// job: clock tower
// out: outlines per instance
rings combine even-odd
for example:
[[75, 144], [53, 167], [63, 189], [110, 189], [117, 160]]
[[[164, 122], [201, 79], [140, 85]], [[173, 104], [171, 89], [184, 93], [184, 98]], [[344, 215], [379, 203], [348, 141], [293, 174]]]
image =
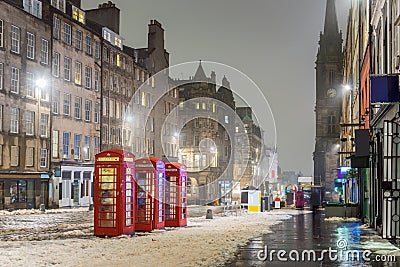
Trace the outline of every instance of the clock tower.
[[339, 162], [339, 150], [338, 146], [340, 141], [340, 127], [341, 103], [343, 63], [342, 34], [338, 28], [338, 24], [335, 5], [335, 0], [327, 0], [325, 18], [324, 31], [320, 33], [319, 47], [317, 55], [316, 66], [316, 103], [315, 110], [316, 126], [315, 147], [313, 155], [314, 165], [314, 180], [316, 185], [320, 184], [325, 187], [325, 197], [328, 201], [334, 194], [334, 179], [337, 178], [337, 170]]

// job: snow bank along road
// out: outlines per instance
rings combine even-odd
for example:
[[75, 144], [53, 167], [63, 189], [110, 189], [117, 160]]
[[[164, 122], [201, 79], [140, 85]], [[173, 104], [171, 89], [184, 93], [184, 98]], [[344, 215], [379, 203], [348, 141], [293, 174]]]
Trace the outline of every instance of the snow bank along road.
[[93, 236], [93, 213], [83, 209], [74, 209], [72, 210], [50, 210], [43, 213], [36, 211], [28, 211], [0, 212], [0, 262], [2, 266], [130, 266], [217, 266], [222, 264], [233, 257], [239, 245], [244, 245], [250, 238], [258, 236], [269, 232], [269, 226], [280, 222], [304, 211], [288, 210], [278, 210], [255, 214], [243, 214], [239, 216], [215, 216], [213, 220], [208, 220], [204, 217], [189, 218], [187, 228], [168, 228], [150, 233], [137, 233], [132, 237], [126, 236], [111, 238], [99, 238]]

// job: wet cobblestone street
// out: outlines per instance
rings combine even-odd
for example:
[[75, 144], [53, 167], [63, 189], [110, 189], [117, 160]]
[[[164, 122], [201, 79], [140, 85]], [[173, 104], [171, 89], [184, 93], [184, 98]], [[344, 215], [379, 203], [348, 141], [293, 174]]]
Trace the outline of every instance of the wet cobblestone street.
[[[391, 251], [395, 251], [397, 248], [389, 242], [380, 238], [374, 230], [365, 227], [359, 222], [324, 221], [324, 215], [320, 212], [316, 214], [304, 214], [296, 216], [289, 220], [271, 227], [273, 233], [252, 239], [246, 246], [240, 248], [235, 259], [225, 266], [228, 267], [263, 266], [363, 266], [400, 266], [400, 258], [396, 257], [396, 262], [377, 262], [377, 258]], [[330, 248], [333, 250], [338, 250], [338, 259], [346, 250], [359, 251], [370, 250], [373, 254], [369, 257], [372, 261], [363, 261], [362, 257], [349, 259], [344, 257], [340, 260], [330, 260], [327, 252], [322, 260], [306, 260], [290, 261], [288, 254], [291, 250], [296, 250], [300, 252], [307, 250], [315, 250], [317, 257], [321, 255], [321, 251]], [[278, 261], [277, 256], [277, 250], [285, 250], [288, 261]], [[269, 257], [266, 260], [258, 259], [258, 255], [264, 256], [264, 250], [269, 254], [275, 249], [275, 255], [271, 261]], [[263, 249], [263, 254], [258, 252]]]

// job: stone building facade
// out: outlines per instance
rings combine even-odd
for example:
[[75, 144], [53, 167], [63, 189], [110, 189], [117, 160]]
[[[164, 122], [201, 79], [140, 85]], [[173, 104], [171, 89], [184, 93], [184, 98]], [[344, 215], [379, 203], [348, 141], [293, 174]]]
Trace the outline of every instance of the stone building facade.
[[[261, 129], [253, 119], [253, 112], [251, 107], [237, 107], [236, 111], [241, 121], [244, 125], [247, 135], [248, 136], [242, 136], [242, 138], [247, 138], [249, 142], [247, 147], [243, 142], [238, 142], [237, 153], [243, 153], [249, 154], [249, 159], [246, 164], [242, 164], [239, 162], [237, 162], [236, 167], [240, 166], [245, 169], [241, 170], [235, 170], [243, 174], [240, 180], [240, 188], [259, 188], [262, 183], [257, 174], [258, 170], [257, 167], [259, 164], [260, 156], [262, 152], [263, 146], [262, 138], [261, 133]], [[266, 177], [259, 177], [263, 179]]]
[[86, 15], [80, 6], [80, 1], [48, 1], [44, 6], [44, 17], [52, 27], [52, 41], [53, 45], [52, 56], [52, 76], [51, 80], [52, 92], [52, 146], [51, 157], [54, 188], [54, 205], [61, 207], [82, 206], [89, 206], [92, 202], [93, 190], [92, 186], [94, 174], [94, 157], [100, 150], [100, 103], [101, 81], [101, 53], [100, 38], [92, 29], [87, 26]]
[[315, 147], [313, 155], [314, 163], [314, 180], [316, 184], [325, 187], [327, 200], [331, 199], [334, 192], [334, 179], [337, 178], [337, 171], [339, 160], [339, 147], [341, 102], [343, 67], [343, 55], [341, 31], [339, 31], [336, 13], [335, 0], [327, 0], [325, 19], [324, 32], [320, 34], [319, 46], [316, 63], [316, 104], [315, 108], [316, 118], [316, 128]]
[[42, 6], [40, 1], [0, 1], [0, 122], [0, 209], [33, 208], [38, 208], [40, 204], [48, 205], [49, 175], [50, 134], [50, 101], [48, 87], [43, 82], [51, 76], [51, 28], [42, 21]]
[[180, 113], [178, 125], [183, 126], [179, 134], [179, 160], [187, 166], [190, 188], [188, 196], [189, 202], [202, 204], [211, 202], [217, 199], [221, 199], [221, 201], [230, 201], [233, 177], [233, 164], [228, 166], [229, 159], [231, 158], [231, 152], [230, 137], [227, 132], [228, 127], [234, 127], [234, 120], [235, 118], [229, 110], [224, 110], [218, 102], [222, 100], [234, 112], [235, 108], [235, 104], [228, 80], [224, 78], [222, 85], [217, 91], [216, 76], [215, 72], [212, 72], [210, 77], [207, 77], [200, 62], [195, 75], [188, 80], [179, 80], [179, 105]]

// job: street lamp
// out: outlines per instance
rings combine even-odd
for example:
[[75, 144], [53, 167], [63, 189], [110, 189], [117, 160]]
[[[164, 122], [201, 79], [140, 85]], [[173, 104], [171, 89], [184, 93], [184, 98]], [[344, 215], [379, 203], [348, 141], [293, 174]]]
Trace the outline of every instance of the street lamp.
[[[43, 78], [38, 78], [35, 82], [36, 87], [39, 91], [37, 95], [38, 97], [38, 102], [37, 125], [37, 129], [35, 124], [36, 131], [38, 131], [40, 137], [41, 135], [42, 137], [42, 130], [41, 125], [47, 123], [47, 122], [44, 118], [42, 123], [41, 103], [41, 99], [45, 99], [45, 95], [43, 91], [47, 85], [47, 80]], [[49, 168], [48, 168], [50, 171], [50, 161], [47, 160], [48, 158], [51, 158], [51, 156], [49, 157], [49, 153], [51, 153], [50, 144], [49, 142], [46, 146], [47, 151], [49, 151], [45, 154], [46, 156], [46, 163], [48, 164]], [[40, 144], [38, 144], [39, 158], [41, 163], [42, 152], [41, 151], [42, 148]], [[48, 129], [46, 124], [44, 136], [48, 137], [47, 136], [47, 131]], [[41, 197], [41, 204], [45, 205], [44, 201], [44, 197]], [[51, 113], [51, 109], [50, 107], [49, 113]], [[40, 163], [39, 162], [39, 166], [42, 167]]]
[[41, 78], [40, 78], [36, 80], [36, 86], [41, 89], [42, 89], [47, 85], [47, 81], [45, 79]]

